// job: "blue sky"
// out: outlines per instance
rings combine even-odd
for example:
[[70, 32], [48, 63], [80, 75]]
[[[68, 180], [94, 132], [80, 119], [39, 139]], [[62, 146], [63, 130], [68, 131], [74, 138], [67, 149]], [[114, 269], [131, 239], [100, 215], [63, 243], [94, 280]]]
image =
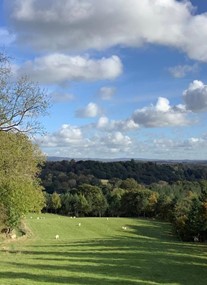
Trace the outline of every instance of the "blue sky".
[[26, 74], [46, 89], [52, 104], [48, 116], [41, 119], [47, 133], [43, 136], [34, 138], [46, 155], [80, 158], [135, 158], [158, 159], [207, 159], [207, 50], [207, 1], [192, 0], [188, 1], [164, 0], [107, 0], [103, 1], [91, 0], [44, 0], [12, 0], [0, 2], [0, 44], [15, 60], [16, 72], [20, 75]]

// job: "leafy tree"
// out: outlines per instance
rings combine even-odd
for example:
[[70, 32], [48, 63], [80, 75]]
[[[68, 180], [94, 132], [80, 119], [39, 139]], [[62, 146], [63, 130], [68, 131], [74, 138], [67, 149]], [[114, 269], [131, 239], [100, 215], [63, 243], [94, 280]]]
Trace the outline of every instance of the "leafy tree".
[[103, 194], [101, 190], [98, 186], [93, 186], [88, 184], [84, 184], [80, 186], [79, 186], [78, 190], [80, 194], [84, 195], [88, 203], [90, 211], [89, 209], [88, 213], [89, 215], [98, 216], [103, 216], [108, 206], [106, 199]]
[[128, 190], [132, 190], [138, 188], [139, 186], [139, 185], [135, 179], [131, 178], [127, 178], [126, 180], [123, 180], [120, 186], [120, 188]]
[[200, 236], [200, 232], [202, 231], [203, 223], [202, 214], [201, 216], [202, 205], [201, 201], [197, 198], [193, 198], [191, 204], [191, 208], [188, 214], [186, 223], [185, 227], [186, 225], [185, 239], [190, 240], [194, 240], [192, 239], [196, 236]]
[[61, 213], [65, 215], [72, 215], [74, 214], [74, 210], [72, 206], [73, 204], [73, 195], [69, 193], [65, 193], [67, 194], [62, 194], [61, 197], [61, 205], [62, 205], [61, 209]]
[[191, 209], [192, 201], [191, 197], [185, 197], [185, 198], [178, 200], [175, 206], [174, 211], [174, 225], [177, 233], [180, 238], [186, 240], [186, 224], [188, 220], [188, 216]]
[[157, 206], [159, 195], [157, 192], [153, 192], [149, 195], [148, 202], [147, 211], [148, 215], [152, 216], [156, 216], [156, 212]]
[[76, 214], [78, 211], [78, 216], [84, 216], [88, 214], [91, 209], [90, 210], [90, 206], [87, 200], [84, 195], [80, 194], [79, 196], [79, 200], [77, 204]]
[[138, 215], [137, 212], [137, 205], [136, 201], [137, 193], [136, 191], [127, 191], [122, 195], [121, 200], [121, 214], [125, 216], [134, 217]]
[[206, 200], [202, 202], [201, 211], [202, 227], [202, 229], [200, 233], [201, 237], [201, 241], [206, 241], [207, 239], [207, 198], [206, 196]]
[[148, 189], [142, 187], [141, 189], [136, 189], [132, 191], [127, 191], [122, 195], [121, 200], [121, 210], [123, 215], [126, 216], [154, 216], [157, 204], [158, 198], [158, 193], [152, 191]]
[[53, 192], [53, 194], [51, 196], [51, 207], [56, 213], [58, 209], [61, 208], [61, 199], [59, 194], [56, 193], [58, 192]]
[[174, 212], [175, 200], [169, 195], [164, 194], [166, 193], [160, 193], [158, 197], [158, 199], [156, 207], [156, 215], [163, 220], [170, 221], [172, 221]]
[[1, 200], [0, 205], [4, 208], [4, 212], [6, 216], [5, 223], [8, 228], [8, 231], [18, 224], [22, 216], [30, 211], [38, 212], [44, 207], [44, 197], [40, 180], [36, 177], [40, 170], [40, 166], [44, 159], [39, 149], [29, 140], [27, 136], [21, 133], [4, 132], [0, 130], [0, 139], [1, 143], [0, 154], [0, 194]]
[[111, 197], [108, 197], [109, 204], [109, 208], [108, 211], [110, 216], [120, 216], [121, 214], [121, 198], [122, 196], [125, 192], [126, 191], [120, 188], [115, 188], [111, 191], [110, 196]]

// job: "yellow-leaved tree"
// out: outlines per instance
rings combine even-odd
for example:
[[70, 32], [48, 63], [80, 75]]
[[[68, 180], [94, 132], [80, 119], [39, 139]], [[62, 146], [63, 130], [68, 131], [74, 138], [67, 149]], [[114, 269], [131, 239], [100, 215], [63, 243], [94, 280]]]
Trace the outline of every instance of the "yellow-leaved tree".
[[38, 212], [44, 207], [44, 196], [42, 191], [42, 187], [38, 178], [38, 174], [40, 170], [40, 167], [44, 160], [43, 156], [37, 147], [29, 139], [25, 134], [20, 133], [4, 132], [0, 131], [0, 140], [1, 144], [0, 151], [0, 202], [3, 221], [8, 230], [8, 232], [16, 226], [17, 226], [22, 216], [29, 212]]
[[33, 143], [29, 137], [30, 134], [41, 130], [37, 117], [45, 113], [48, 103], [46, 94], [44, 90], [40, 88], [37, 84], [29, 80], [26, 76], [20, 77], [13, 74], [9, 57], [0, 51], [0, 219], [6, 227], [8, 232], [17, 226], [23, 215], [31, 211], [40, 211], [44, 205], [44, 196], [38, 175], [41, 165], [44, 161], [44, 157], [38, 147]]

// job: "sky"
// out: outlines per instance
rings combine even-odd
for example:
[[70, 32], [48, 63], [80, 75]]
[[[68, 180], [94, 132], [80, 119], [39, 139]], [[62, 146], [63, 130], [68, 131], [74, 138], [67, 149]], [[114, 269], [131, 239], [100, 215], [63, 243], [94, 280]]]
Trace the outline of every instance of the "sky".
[[207, 1], [195, 0], [188, 1], [164, 0], [58, 0], [6, 0], [0, 2], [0, 45], [14, 60], [15, 72], [20, 76], [26, 74], [46, 90], [51, 103], [49, 115], [40, 119], [45, 129], [45, 135], [35, 137], [35, 141], [46, 155], [85, 159], [89, 158], [116, 159], [121, 158], [166, 159], [194, 159], [207, 160], [207, 154]]

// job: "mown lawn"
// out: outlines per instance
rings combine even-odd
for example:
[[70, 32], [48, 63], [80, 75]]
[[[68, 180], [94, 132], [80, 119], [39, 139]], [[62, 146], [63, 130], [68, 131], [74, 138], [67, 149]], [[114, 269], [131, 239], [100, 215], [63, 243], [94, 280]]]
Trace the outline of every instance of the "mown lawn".
[[[26, 222], [32, 233], [28, 239], [23, 238], [16, 241], [0, 242], [0, 284], [5, 285], [58, 285], [63, 284], [86, 285], [128, 285], [143, 284], [202, 285], [207, 284], [207, 244], [183, 243], [177, 240], [171, 233], [170, 224], [141, 219], [115, 218], [70, 218], [46, 214], [38, 215], [27, 216]], [[55, 239], [56, 234], [61, 238]], [[123, 231], [122, 226], [128, 228]]]

